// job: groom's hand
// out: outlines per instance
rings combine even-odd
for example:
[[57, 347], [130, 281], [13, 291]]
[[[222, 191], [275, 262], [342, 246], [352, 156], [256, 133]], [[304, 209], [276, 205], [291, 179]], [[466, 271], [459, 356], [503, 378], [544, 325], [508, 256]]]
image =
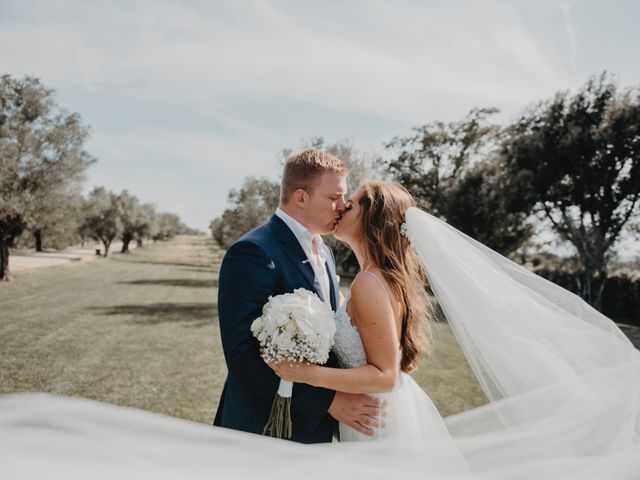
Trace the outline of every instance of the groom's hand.
[[340, 392], [336, 392], [334, 399], [328, 411], [331, 416], [340, 422], [348, 425], [358, 431], [366, 435], [373, 436], [374, 432], [373, 428], [384, 428], [384, 423], [381, 418], [386, 416], [387, 406], [387, 401], [372, 396], [361, 394], [351, 394]]

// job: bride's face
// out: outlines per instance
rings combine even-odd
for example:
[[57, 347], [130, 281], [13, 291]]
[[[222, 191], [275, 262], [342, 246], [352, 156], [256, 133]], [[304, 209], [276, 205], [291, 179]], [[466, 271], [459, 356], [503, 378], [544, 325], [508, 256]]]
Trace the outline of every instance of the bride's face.
[[333, 235], [338, 239], [349, 244], [353, 244], [357, 242], [357, 239], [360, 234], [360, 215], [361, 211], [360, 200], [364, 192], [360, 189], [353, 194], [347, 203], [347, 208], [340, 220]]

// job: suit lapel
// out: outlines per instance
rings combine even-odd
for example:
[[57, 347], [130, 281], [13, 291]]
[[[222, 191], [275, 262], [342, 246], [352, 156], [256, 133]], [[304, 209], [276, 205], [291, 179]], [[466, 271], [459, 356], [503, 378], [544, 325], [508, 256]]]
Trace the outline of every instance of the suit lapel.
[[332, 308], [335, 312], [337, 309], [337, 295], [335, 282], [336, 276], [335, 270], [332, 262], [327, 261], [325, 265], [329, 277], [330, 289], [330, 300]]
[[285, 252], [291, 262], [304, 278], [310, 290], [322, 297], [320, 293], [314, 287], [315, 274], [304, 250], [291, 230], [284, 221], [274, 214], [271, 218], [269, 222], [277, 239], [283, 244]]

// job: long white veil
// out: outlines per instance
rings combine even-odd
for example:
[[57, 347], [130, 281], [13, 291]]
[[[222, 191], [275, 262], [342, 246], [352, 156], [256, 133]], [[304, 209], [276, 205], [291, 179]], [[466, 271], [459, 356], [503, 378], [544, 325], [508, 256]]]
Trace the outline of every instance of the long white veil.
[[523, 268], [435, 217], [416, 208], [410, 208], [406, 215], [407, 230], [412, 245], [423, 263], [434, 293], [474, 373], [491, 403], [483, 407], [446, 418], [445, 422], [474, 471], [493, 470], [500, 464], [520, 471], [527, 464], [560, 472], [567, 466], [586, 469], [581, 478], [591, 478], [597, 464], [607, 463], [609, 468], [635, 471], [640, 479], [640, 354], [616, 325], [577, 296]]
[[0, 477], [5, 478], [277, 478], [334, 479], [345, 478], [532, 479], [640, 479], [640, 355], [615, 324], [571, 293], [531, 273], [426, 212], [411, 207], [405, 216], [410, 241], [424, 264], [431, 286], [471, 367], [491, 402], [484, 406], [444, 418], [452, 439], [423, 438], [414, 442], [398, 442], [391, 438], [374, 441], [306, 446], [85, 400], [36, 395], [0, 395]]

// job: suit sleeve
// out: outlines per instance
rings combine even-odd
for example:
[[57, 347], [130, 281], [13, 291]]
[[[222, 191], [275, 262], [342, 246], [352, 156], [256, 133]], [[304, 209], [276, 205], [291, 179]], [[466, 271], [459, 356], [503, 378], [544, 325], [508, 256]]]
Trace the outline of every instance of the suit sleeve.
[[277, 281], [277, 273], [273, 265], [259, 246], [251, 242], [236, 242], [225, 255], [220, 269], [218, 295], [218, 310], [222, 345], [229, 373], [237, 381], [241, 382], [243, 386], [265, 400], [272, 399], [276, 392], [279, 380], [260, 357], [259, 344], [250, 331], [251, 323], [261, 315], [263, 305], [268, 301], [268, 297]]
[[[264, 305], [277, 289], [279, 279], [276, 266], [259, 245], [249, 241], [241, 241], [233, 245], [227, 252], [223, 260], [219, 277], [218, 306], [219, 318], [223, 349], [230, 375], [257, 396], [269, 402], [273, 400], [277, 391], [279, 379], [260, 357], [259, 344], [250, 331], [251, 323], [260, 316]], [[335, 394], [333, 391], [296, 383], [292, 400], [292, 414], [300, 420], [308, 430], [313, 430], [326, 414]]]

